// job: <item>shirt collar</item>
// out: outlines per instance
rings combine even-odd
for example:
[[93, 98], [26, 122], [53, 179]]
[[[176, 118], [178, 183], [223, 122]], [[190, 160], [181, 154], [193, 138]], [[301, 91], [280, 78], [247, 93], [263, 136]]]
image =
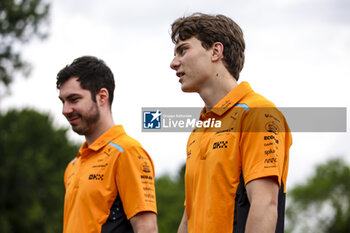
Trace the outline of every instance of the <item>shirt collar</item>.
[[89, 146], [87, 146], [87, 142], [85, 141], [80, 148], [78, 153], [78, 157], [82, 155], [83, 155], [86, 150], [90, 150], [97, 151], [103, 147], [111, 141], [119, 137], [124, 134], [126, 134], [125, 130], [124, 130], [122, 125], [117, 125], [115, 126], [114, 126], [105, 132]]
[[202, 110], [200, 115], [201, 119], [205, 119], [209, 118], [214, 117], [214, 113], [215, 114], [219, 116], [223, 115], [225, 112], [233, 107], [245, 96], [249, 93], [253, 91], [248, 82], [243, 82], [234, 88], [222, 99], [214, 106], [215, 107], [208, 112], [206, 112], [205, 106]]

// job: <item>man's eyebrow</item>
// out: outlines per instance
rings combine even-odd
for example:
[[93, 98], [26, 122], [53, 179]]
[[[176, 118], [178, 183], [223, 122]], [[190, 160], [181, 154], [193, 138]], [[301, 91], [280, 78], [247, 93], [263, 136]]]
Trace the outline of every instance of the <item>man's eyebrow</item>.
[[64, 102], [64, 99], [70, 99], [75, 97], [79, 97], [81, 96], [77, 93], [74, 93], [70, 94], [64, 98], [62, 98], [61, 96], [57, 97], [63, 102]]

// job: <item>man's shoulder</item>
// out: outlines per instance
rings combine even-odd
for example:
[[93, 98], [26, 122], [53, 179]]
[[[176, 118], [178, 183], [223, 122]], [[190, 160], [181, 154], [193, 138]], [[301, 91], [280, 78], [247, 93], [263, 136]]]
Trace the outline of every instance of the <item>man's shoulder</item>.
[[251, 92], [243, 98], [242, 101], [243, 102], [249, 106], [249, 108], [274, 108], [276, 107], [274, 103], [262, 95], [254, 92]]
[[283, 115], [273, 102], [268, 99], [262, 95], [254, 92], [251, 92], [241, 100], [241, 103], [243, 103], [247, 105], [246, 110], [248, 110], [245, 114], [246, 118], [252, 118], [256, 120], [260, 118], [260, 117], [267, 118], [272, 117], [277, 120], [276, 121], [280, 122], [284, 122], [285, 120]]
[[132, 137], [126, 134], [124, 134], [119, 137], [114, 139], [109, 143], [113, 145], [118, 145], [124, 150], [122, 151], [127, 150], [131, 148], [142, 148], [142, 147], [139, 141], [138, 141]]

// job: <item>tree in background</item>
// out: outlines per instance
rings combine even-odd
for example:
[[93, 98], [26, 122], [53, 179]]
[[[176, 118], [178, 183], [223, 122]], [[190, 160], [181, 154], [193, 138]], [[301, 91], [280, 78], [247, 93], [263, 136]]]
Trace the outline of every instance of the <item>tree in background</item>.
[[0, 3], [0, 88], [6, 89], [13, 80], [14, 78], [14, 74], [19, 71], [28, 76], [30, 69], [29, 64], [22, 59], [20, 52], [20, 46], [31, 40], [34, 36], [38, 36], [40, 38], [45, 38], [47, 35], [47, 28], [43, 27], [48, 23], [49, 5], [42, 0], [1, 0]]
[[311, 178], [307, 179], [305, 183], [295, 186], [292, 190], [288, 192], [287, 225], [288, 232], [323, 233], [350, 233], [350, 168], [343, 159], [333, 159], [324, 164], [318, 165], [313, 176]]
[[176, 233], [182, 217], [184, 209], [184, 202], [185, 198], [184, 187], [184, 182], [185, 164], [180, 170], [178, 175], [174, 178], [169, 177], [168, 175], [164, 175], [156, 179], [155, 185], [156, 187], [156, 193], [158, 213], [157, 222], [158, 220], [158, 229], [160, 233]]
[[58, 129], [53, 126], [52, 120], [48, 115], [39, 113], [34, 110], [11, 110], [4, 114], [0, 113], [0, 207], [0, 233], [24, 233], [28, 232], [45, 233], [57, 233], [62, 232], [63, 214], [64, 186], [63, 182], [64, 170], [69, 161], [73, 159], [78, 150], [78, 146], [68, 141], [66, 134], [67, 129]]

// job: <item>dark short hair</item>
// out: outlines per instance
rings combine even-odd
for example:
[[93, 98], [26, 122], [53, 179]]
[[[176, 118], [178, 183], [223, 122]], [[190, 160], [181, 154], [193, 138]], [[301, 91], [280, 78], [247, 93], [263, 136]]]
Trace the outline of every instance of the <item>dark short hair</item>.
[[92, 56], [83, 56], [76, 59], [69, 65], [68, 65], [58, 72], [57, 77], [56, 86], [58, 90], [67, 80], [73, 77], [78, 77], [78, 81], [79, 81], [82, 88], [90, 91], [93, 101], [96, 102], [96, 95], [100, 90], [102, 88], [107, 88], [109, 95], [109, 105], [112, 105], [114, 93], [115, 85], [113, 73], [103, 60], [97, 58]]
[[237, 80], [239, 79], [239, 75], [243, 67], [245, 57], [244, 53], [245, 47], [245, 43], [242, 30], [233, 20], [223, 15], [211, 15], [200, 13], [195, 13], [186, 17], [182, 17], [175, 20], [171, 26], [171, 35], [172, 41], [176, 44], [180, 40], [186, 40], [194, 36], [201, 41], [202, 46], [206, 49], [208, 49], [216, 42], [220, 42], [224, 45], [223, 60], [225, 66], [231, 75]]

